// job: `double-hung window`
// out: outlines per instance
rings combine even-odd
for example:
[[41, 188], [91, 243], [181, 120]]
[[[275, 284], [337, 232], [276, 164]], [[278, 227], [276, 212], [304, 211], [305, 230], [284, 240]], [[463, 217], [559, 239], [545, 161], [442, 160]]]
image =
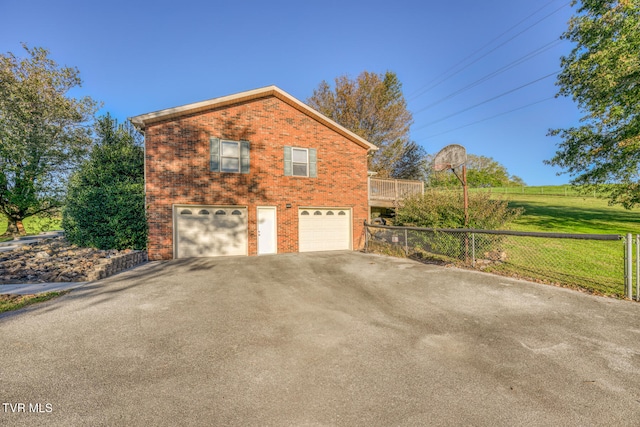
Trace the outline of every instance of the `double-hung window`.
[[214, 172], [241, 173], [249, 173], [249, 156], [250, 146], [248, 141], [238, 141], [226, 140], [215, 138], [210, 138], [210, 170]]
[[284, 171], [285, 176], [314, 177], [317, 177], [317, 153], [316, 149], [308, 148], [302, 148], [285, 146], [284, 157]]
[[308, 149], [300, 148], [292, 148], [292, 176], [301, 176], [305, 177], [308, 176]]

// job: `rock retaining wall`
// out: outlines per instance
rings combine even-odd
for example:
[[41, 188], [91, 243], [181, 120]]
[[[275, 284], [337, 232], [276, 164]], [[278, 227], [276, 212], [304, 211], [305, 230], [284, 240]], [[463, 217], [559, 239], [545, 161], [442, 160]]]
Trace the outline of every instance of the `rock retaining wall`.
[[87, 280], [91, 281], [103, 279], [116, 274], [122, 271], [143, 263], [147, 261], [148, 259], [146, 251], [135, 251], [118, 255], [108, 258], [101, 259], [95, 266], [93, 270], [87, 273]]
[[0, 252], [0, 285], [7, 284], [60, 282], [84, 282], [102, 279], [147, 261], [146, 251], [124, 250], [100, 250], [93, 248], [78, 247], [68, 243], [62, 236], [34, 241], [19, 241], [20, 245], [9, 251]]

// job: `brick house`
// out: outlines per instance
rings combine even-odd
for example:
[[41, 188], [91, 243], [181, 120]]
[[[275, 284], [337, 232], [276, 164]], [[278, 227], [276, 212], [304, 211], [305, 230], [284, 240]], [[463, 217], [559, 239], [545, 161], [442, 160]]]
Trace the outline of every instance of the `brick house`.
[[270, 86], [219, 98], [137, 116], [129, 120], [145, 134], [145, 164], [146, 198], [149, 229], [148, 253], [151, 260], [203, 256], [246, 255], [331, 250], [360, 249], [364, 242], [363, 222], [368, 219], [367, 156], [376, 147], [274, 86]]

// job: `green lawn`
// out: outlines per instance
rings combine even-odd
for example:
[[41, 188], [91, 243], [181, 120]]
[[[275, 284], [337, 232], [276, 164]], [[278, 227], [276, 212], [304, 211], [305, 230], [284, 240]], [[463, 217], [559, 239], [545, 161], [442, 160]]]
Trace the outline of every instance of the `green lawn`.
[[508, 194], [497, 196], [509, 201], [509, 206], [524, 209], [524, 214], [510, 228], [521, 231], [541, 231], [548, 232], [612, 234], [640, 233], [640, 209], [628, 210], [618, 206], [609, 206], [605, 199], [566, 196]]
[[[475, 249], [476, 267], [490, 272], [590, 291], [595, 293], [620, 297], [625, 296], [624, 281], [624, 240], [583, 240], [542, 237], [475, 234], [473, 243]], [[522, 188], [496, 189], [492, 189], [491, 194], [500, 199], [507, 200], [511, 207], [524, 209], [523, 215], [509, 226], [509, 230], [579, 234], [606, 234], [625, 235], [629, 233], [640, 234], [640, 209], [629, 210], [616, 206], [609, 206], [607, 200], [598, 198], [571, 194], [571, 187], [538, 187], [523, 193]], [[470, 257], [444, 253], [436, 245], [441, 241], [455, 240], [462, 241], [460, 236], [436, 236], [430, 237], [424, 236], [425, 243], [416, 243], [409, 250], [424, 251], [427, 259], [439, 259], [445, 254], [454, 263], [465, 263]], [[386, 243], [376, 243], [381, 247], [390, 246]], [[501, 260], [496, 261], [496, 255], [500, 256]]]
[[[527, 278], [537, 279], [585, 289], [601, 294], [622, 296], [624, 292], [624, 241], [575, 240], [525, 237], [510, 237], [503, 242], [508, 249], [509, 259], [503, 264], [495, 266], [490, 269], [499, 272], [510, 273]], [[640, 233], [640, 209], [628, 210], [618, 206], [610, 206], [606, 200], [592, 197], [532, 194], [513, 194], [495, 196], [508, 200], [510, 207], [524, 208], [524, 214], [509, 227], [513, 230], [584, 234], [614, 234], [623, 235]]]
[[531, 237], [507, 236], [500, 241], [495, 248], [507, 254], [504, 262], [490, 265], [486, 271], [510, 275], [526, 279], [532, 279], [574, 288], [580, 288], [599, 294], [619, 296], [624, 295], [624, 270], [623, 241], [609, 241], [558, 239]]
[[486, 188], [470, 188], [469, 192], [482, 192], [494, 194], [509, 194], [532, 195], [540, 195], [544, 196], [548, 195], [569, 196], [577, 196], [595, 198], [597, 195], [597, 191], [590, 190], [586, 194], [573, 186], [567, 185], [560, 186], [516, 186], [508, 187]]
[[[61, 230], [61, 217], [51, 217], [53, 218], [46, 217], [35, 216], [24, 219], [23, 224], [28, 235], [34, 235], [46, 231]], [[7, 220], [4, 216], [0, 216], [0, 235], [4, 234], [7, 228]]]
[[58, 292], [51, 292], [35, 295], [0, 295], [0, 313], [16, 310], [35, 303], [47, 301], [65, 294], [69, 291], [60, 291]]

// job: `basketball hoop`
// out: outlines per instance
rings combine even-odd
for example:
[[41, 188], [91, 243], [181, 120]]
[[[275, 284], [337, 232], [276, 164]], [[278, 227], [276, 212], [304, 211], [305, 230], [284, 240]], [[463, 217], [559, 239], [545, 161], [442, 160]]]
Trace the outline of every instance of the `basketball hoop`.
[[445, 147], [438, 152], [434, 159], [433, 168], [436, 171], [441, 171], [450, 169], [454, 169], [465, 164], [467, 159], [466, 154], [466, 150], [463, 146], [456, 144], [452, 144]]
[[[466, 150], [463, 146], [456, 144], [451, 144], [440, 150], [434, 159], [433, 168], [436, 171], [451, 170], [461, 183], [463, 187], [464, 197], [464, 213], [465, 221], [464, 223], [465, 229], [468, 225], [469, 220], [468, 207], [468, 190], [466, 174], [466, 160], [467, 162]], [[462, 165], [462, 176], [459, 176], [454, 169]]]

